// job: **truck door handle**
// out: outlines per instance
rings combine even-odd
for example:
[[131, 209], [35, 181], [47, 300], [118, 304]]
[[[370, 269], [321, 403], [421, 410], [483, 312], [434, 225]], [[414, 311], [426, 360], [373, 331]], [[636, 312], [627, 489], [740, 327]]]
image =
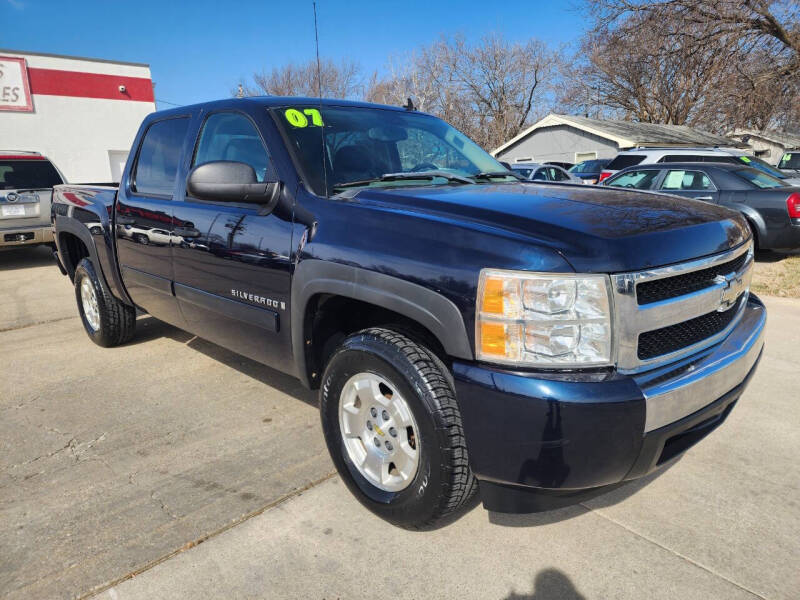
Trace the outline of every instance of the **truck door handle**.
[[200, 231], [194, 228], [190, 228], [176, 227], [173, 231], [174, 235], [179, 236], [186, 238], [196, 237], [200, 236]]
[[136, 219], [135, 218], [118, 215], [117, 216], [116, 220], [117, 224], [126, 225], [132, 225], [136, 223]]
[[713, 201], [713, 197], [711, 196], [703, 196], [699, 197], [695, 197], [694, 199], [698, 200], [707, 201]]

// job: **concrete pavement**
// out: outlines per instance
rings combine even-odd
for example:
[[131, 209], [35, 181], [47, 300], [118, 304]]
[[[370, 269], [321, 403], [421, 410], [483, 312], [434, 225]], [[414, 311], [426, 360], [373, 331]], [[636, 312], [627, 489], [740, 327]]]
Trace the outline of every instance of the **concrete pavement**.
[[303, 390], [295, 380], [144, 316], [134, 342], [110, 351], [93, 345], [83, 333], [69, 282], [58, 273], [42, 249], [0, 254], [0, 598], [64, 598], [98, 594], [102, 598], [475, 598], [797, 598], [800, 587], [800, 406], [795, 378], [797, 349], [800, 345], [800, 301], [767, 299], [770, 315], [765, 356], [749, 389], [725, 424], [668, 470], [579, 506], [540, 515], [503, 516], [474, 509], [449, 526], [433, 532], [411, 533], [387, 525], [357, 504], [333, 471], [324, 447], [313, 394]]

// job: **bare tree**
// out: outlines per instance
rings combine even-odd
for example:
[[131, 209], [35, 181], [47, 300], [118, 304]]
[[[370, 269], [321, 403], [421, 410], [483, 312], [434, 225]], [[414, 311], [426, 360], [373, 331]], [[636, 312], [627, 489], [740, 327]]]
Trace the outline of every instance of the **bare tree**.
[[419, 109], [433, 113], [456, 126], [487, 149], [492, 149], [517, 134], [536, 117], [541, 115], [552, 87], [558, 55], [547, 48], [544, 43], [532, 39], [525, 43], [512, 43], [497, 35], [488, 35], [475, 44], [468, 43], [463, 36], [445, 38], [406, 57], [398, 68], [397, 61], [390, 64], [387, 78], [373, 77], [366, 95], [368, 100], [393, 104], [403, 103], [411, 96]]
[[698, 124], [717, 130], [738, 126], [764, 128], [770, 126], [792, 127], [798, 125], [797, 97], [800, 92], [800, 1], [790, 0], [586, 0], [585, 5], [597, 23], [584, 42], [584, 49], [589, 48], [582, 68], [591, 75], [593, 90], [571, 90], [571, 97], [584, 106], [594, 103], [633, 119]]
[[338, 64], [328, 58], [320, 60], [319, 78], [316, 59], [300, 64], [290, 63], [281, 67], [277, 67], [268, 72], [254, 73], [252, 82], [241, 82], [244, 95], [304, 96], [315, 97], [320, 93], [323, 97], [338, 98], [353, 98], [362, 96], [364, 88], [359, 64], [351, 60], [343, 60]]

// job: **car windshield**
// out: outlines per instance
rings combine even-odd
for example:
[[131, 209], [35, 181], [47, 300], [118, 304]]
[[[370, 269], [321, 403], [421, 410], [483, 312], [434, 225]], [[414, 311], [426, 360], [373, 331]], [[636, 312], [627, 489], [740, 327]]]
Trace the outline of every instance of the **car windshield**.
[[41, 189], [50, 188], [55, 185], [63, 183], [58, 173], [50, 162], [42, 159], [30, 160], [0, 160], [0, 189], [7, 190], [30, 189]]
[[788, 153], [784, 154], [779, 164], [779, 168], [784, 169], [791, 169], [800, 170], [800, 152], [796, 152], [794, 153]]
[[735, 174], [749, 182], [756, 187], [763, 189], [767, 189], [785, 187], [786, 184], [781, 180], [766, 174], [753, 168], [747, 168], [734, 171]]
[[273, 117], [287, 139], [298, 168], [311, 189], [317, 194], [327, 196], [349, 189], [370, 186], [378, 187], [420, 185], [438, 185], [514, 181], [518, 179], [486, 152], [462, 133], [438, 118], [418, 112], [365, 107], [296, 105], [272, 109]]
[[774, 178], [781, 179], [787, 178], [786, 175], [760, 158], [751, 156], [738, 156], [737, 158], [739, 162], [751, 167], [755, 168], [769, 175]]

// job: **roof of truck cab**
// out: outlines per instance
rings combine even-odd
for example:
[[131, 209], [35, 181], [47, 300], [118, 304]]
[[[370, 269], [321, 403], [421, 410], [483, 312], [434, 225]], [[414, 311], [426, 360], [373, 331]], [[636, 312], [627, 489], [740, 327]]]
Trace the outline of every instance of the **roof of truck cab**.
[[[223, 108], [231, 108], [245, 106], [261, 106], [269, 108], [294, 105], [309, 106], [337, 106], [348, 107], [371, 108], [404, 112], [406, 108], [399, 106], [392, 106], [359, 101], [308, 97], [266, 96], [250, 96], [241, 98], [237, 97], [205, 102], [157, 111], [154, 115], [184, 114], [188, 111], [200, 108], [214, 109]], [[412, 112], [421, 112], [416, 110]]]

